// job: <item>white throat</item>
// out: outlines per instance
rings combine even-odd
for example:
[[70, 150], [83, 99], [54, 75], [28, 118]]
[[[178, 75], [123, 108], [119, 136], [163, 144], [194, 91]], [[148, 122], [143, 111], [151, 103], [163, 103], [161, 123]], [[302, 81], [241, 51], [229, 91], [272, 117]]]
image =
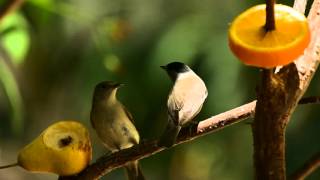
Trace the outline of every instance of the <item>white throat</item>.
[[191, 76], [198, 76], [191, 70], [189, 70], [189, 71], [181, 73], [178, 74], [177, 79], [177, 80], [186, 79], [184, 78], [189, 78]]

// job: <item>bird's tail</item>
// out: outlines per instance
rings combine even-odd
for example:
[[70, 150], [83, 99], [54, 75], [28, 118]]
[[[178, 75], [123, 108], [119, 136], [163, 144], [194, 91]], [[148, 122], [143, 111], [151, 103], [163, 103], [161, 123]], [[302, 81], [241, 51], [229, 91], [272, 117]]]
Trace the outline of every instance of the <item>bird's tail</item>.
[[145, 179], [144, 175], [143, 175], [140, 167], [138, 161], [135, 161], [131, 162], [125, 166], [125, 169], [127, 174], [128, 180], [145, 180]]
[[170, 147], [175, 143], [180, 130], [181, 130], [181, 126], [179, 125], [174, 124], [170, 119], [169, 121], [165, 131], [162, 135], [158, 143], [158, 146], [161, 146]]

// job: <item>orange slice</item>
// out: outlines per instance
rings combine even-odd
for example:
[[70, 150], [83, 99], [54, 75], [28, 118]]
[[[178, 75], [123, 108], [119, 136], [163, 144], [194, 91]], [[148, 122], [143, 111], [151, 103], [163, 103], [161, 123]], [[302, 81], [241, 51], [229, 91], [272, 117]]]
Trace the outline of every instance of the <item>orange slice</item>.
[[232, 23], [229, 29], [229, 46], [234, 54], [245, 64], [259, 67], [270, 68], [281, 65], [286, 65], [293, 61], [298, 57], [303, 54], [304, 49], [307, 47], [310, 41], [310, 33], [308, 23], [306, 17], [301, 13], [286, 5], [276, 4], [274, 8], [275, 12], [275, 30], [269, 31], [265, 31], [264, 26], [266, 17], [266, 4], [261, 4], [248, 9], [238, 16]]

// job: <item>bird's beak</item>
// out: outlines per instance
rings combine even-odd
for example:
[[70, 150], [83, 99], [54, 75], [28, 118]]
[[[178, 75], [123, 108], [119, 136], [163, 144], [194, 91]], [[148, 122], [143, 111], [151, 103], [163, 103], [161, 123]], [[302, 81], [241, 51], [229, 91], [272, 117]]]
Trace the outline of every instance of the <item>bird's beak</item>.
[[116, 83], [115, 85], [114, 83], [114, 88], [119, 88], [125, 85], [122, 83]]
[[159, 66], [163, 69], [166, 70], [168, 68], [165, 66]]

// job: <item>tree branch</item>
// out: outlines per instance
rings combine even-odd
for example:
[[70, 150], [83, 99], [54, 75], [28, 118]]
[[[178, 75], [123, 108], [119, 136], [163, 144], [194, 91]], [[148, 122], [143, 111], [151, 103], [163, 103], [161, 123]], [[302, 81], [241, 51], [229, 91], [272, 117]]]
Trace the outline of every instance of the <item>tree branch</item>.
[[[145, 158], [157, 153], [165, 149], [165, 148], [157, 146], [157, 141], [150, 141], [146, 142], [142, 142], [138, 145], [131, 148], [120, 151], [113, 154], [107, 154], [98, 159], [97, 161], [86, 168], [86, 169], [76, 176], [62, 177], [58, 178], [61, 180], [86, 179], [97, 179], [111, 171], [124, 165], [128, 162]], [[254, 112], [256, 104], [256, 100], [241, 106], [211, 117], [205, 120], [199, 122], [199, 124], [188, 127], [182, 129], [175, 146], [182, 143], [187, 142], [199, 137], [222, 129], [226, 127], [237, 123], [254, 116]], [[318, 103], [319, 98], [307, 97], [308, 101], [308, 104], [313, 103]], [[301, 101], [305, 101], [302, 98]]]
[[266, 32], [270, 31], [275, 30], [275, 21], [274, 8], [275, 0], [266, 0], [266, 20], [265, 25], [264, 27]]
[[21, 5], [24, 1], [25, 0], [8, 0], [2, 5], [4, 6], [0, 7], [0, 21], [8, 14], [13, 11], [20, 7]]
[[292, 175], [290, 179], [295, 180], [302, 180], [306, 178], [308, 176], [318, 168], [320, 167], [320, 152], [318, 152], [318, 153], [314, 155], [299, 169]]
[[320, 97], [316, 96], [312, 96], [310, 97], [302, 98], [299, 102], [299, 104], [320, 104]]
[[300, 1], [295, 1], [294, 6], [293, 4], [293, 8], [300, 12], [304, 13], [306, 8], [307, 2], [307, 0], [298, 0]]
[[[79, 175], [71, 177], [60, 177], [59, 179], [63, 180], [78, 179], [97, 179], [109, 172], [124, 165], [128, 162], [148, 157], [161, 151], [165, 149], [164, 147], [158, 147], [157, 141], [149, 141], [145, 142], [142, 142], [138, 145], [134, 146], [130, 148], [119, 151], [110, 155], [105, 155], [98, 159], [96, 162], [89, 166], [82, 172]], [[226, 127], [244, 120], [250, 117], [254, 114], [254, 110], [256, 101], [252, 101], [252, 102], [209, 118], [200, 122], [196, 125], [192, 125], [188, 127], [182, 129], [174, 146], [185, 142], [190, 141], [196, 138], [204, 135], [210, 133], [220, 130]]]
[[[305, 51], [304, 55], [299, 58], [293, 63], [281, 68], [279, 72], [275, 74], [270, 70], [263, 70], [262, 75], [262, 81], [258, 89], [257, 102], [255, 118], [252, 126], [252, 130], [254, 139], [254, 156], [255, 178], [268, 180], [275, 179], [283, 180], [286, 179], [285, 152], [285, 133], [286, 127], [300, 99], [303, 95], [308, 87], [311, 80], [319, 64], [319, 45], [320, 41], [319, 37], [320, 31], [320, 17], [317, 13], [320, 9], [320, 0], [315, 0], [310, 11], [308, 18], [309, 24], [311, 29], [312, 39], [308, 47]], [[305, 10], [304, 6], [298, 9]], [[296, 0], [295, 5], [298, 1], [300, 0]]]

